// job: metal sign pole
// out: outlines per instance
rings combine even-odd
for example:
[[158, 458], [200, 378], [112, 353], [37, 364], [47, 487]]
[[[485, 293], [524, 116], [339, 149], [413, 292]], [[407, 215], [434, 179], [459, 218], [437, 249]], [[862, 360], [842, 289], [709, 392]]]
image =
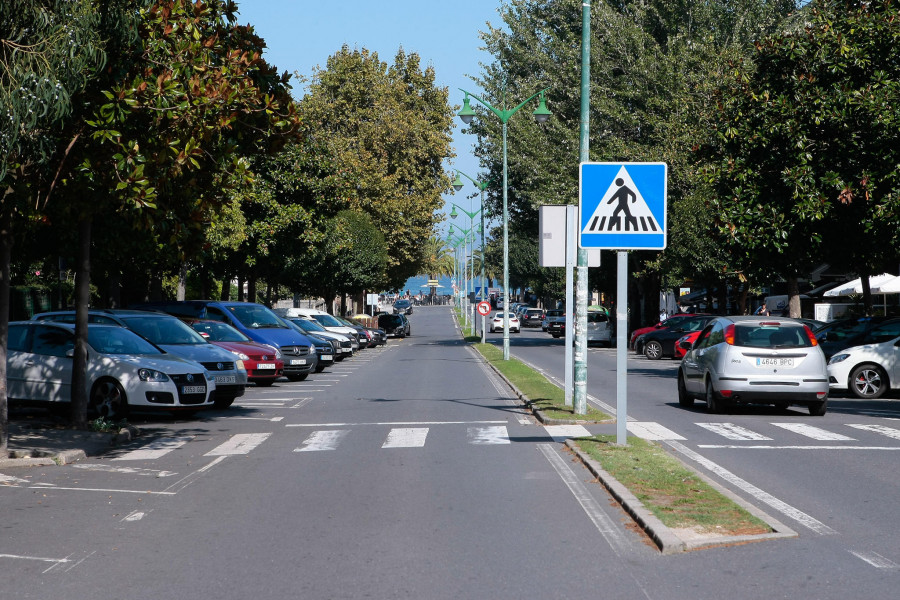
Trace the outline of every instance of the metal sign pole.
[[565, 365], [564, 369], [565, 375], [565, 406], [574, 406], [574, 355], [573, 351], [574, 331], [574, 279], [573, 274], [576, 261], [577, 243], [577, 233], [576, 224], [577, 206], [566, 206], [566, 245], [565, 254], [566, 290], [564, 316], [565, 330]]
[[628, 301], [627, 286], [628, 264], [628, 253], [620, 250], [617, 254], [617, 300], [616, 304], [617, 366], [617, 411], [616, 418], [617, 426], [616, 430], [617, 435], [616, 444], [621, 445], [627, 445], [627, 353], [628, 349], [627, 330], [627, 311]]

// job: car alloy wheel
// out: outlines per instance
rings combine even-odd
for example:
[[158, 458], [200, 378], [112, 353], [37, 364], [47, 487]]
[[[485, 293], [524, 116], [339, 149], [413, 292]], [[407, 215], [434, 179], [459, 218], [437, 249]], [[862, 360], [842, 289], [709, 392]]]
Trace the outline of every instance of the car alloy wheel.
[[121, 385], [115, 380], [109, 378], [105, 378], [98, 381], [94, 386], [91, 393], [89, 403], [90, 408], [100, 416], [112, 420], [118, 420], [126, 416], [128, 411], [127, 397]]
[[875, 399], [881, 397], [884, 393], [887, 387], [888, 382], [883, 370], [876, 365], [868, 364], [857, 366], [850, 375], [850, 389], [855, 396], [862, 399]]
[[653, 360], [657, 360], [661, 358], [663, 353], [661, 343], [655, 340], [651, 340], [646, 343], [644, 347], [644, 355], [649, 359]]

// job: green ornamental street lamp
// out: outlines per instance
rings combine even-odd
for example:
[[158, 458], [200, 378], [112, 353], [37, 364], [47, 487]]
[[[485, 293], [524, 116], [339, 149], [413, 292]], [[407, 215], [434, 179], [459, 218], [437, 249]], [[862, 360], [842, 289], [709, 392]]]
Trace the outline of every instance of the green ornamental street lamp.
[[459, 88], [465, 95], [463, 107], [458, 115], [467, 126], [477, 114], [471, 107], [469, 97], [473, 98], [488, 109], [501, 120], [502, 126], [503, 191], [502, 217], [503, 231], [503, 293], [504, 297], [503, 318], [503, 360], [509, 360], [509, 329], [508, 306], [510, 301], [509, 288], [508, 208], [507, 123], [510, 118], [534, 98], [539, 97], [539, 106], [532, 114], [538, 123], [545, 123], [552, 114], [546, 106], [545, 92], [550, 88], [546, 88], [531, 96], [511, 110], [497, 109], [481, 98], [463, 89]]
[[[474, 179], [466, 173], [456, 170], [457, 175], [452, 184], [455, 191], [460, 191], [464, 184], [461, 175], [467, 178], [480, 190], [481, 202], [481, 207], [479, 210], [472, 212], [467, 211], [454, 203], [451, 203], [453, 207], [450, 217], [455, 219], [458, 214], [456, 211], [457, 208], [470, 217], [470, 222], [476, 215], [481, 214], [481, 222], [480, 226], [481, 236], [481, 291], [480, 300], [486, 300], [486, 294], [485, 260], [484, 255], [485, 249], [484, 226], [484, 192], [489, 185], [490, 181], [481, 182]], [[482, 332], [481, 343], [485, 343], [485, 316], [482, 316]], [[474, 269], [474, 259], [473, 261], [473, 271]]]

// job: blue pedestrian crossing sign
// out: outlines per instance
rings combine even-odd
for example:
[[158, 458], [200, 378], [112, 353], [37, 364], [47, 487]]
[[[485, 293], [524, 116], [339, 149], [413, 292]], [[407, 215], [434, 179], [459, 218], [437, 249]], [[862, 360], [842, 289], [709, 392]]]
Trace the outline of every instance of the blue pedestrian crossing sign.
[[624, 250], [634, 249], [661, 250], [666, 247], [667, 237], [666, 213], [667, 209], [667, 165], [663, 163], [581, 163], [580, 168], [579, 220], [579, 247]]

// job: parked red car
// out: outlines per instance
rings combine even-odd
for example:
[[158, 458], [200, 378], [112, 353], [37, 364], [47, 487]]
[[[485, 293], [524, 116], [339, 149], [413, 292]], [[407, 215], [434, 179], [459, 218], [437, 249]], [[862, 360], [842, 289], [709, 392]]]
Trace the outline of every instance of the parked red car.
[[683, 359], [688, 349], [682, 346], [682, 343], [686, 343], [695, 344], [701, 332], [700, 330], [688, 333], [677, 340], [674, 346], [674, 358], [677, 360]]
[[693, 318], [697, 316], [706, 316], [706, 313], [683, 313], [668, 318], [652, 326], [637, 329], [632, 332], [629, 343], [629, 347], [641, 354], [642, 350], [635, 347], [636, 340], [642, 335], [655, 330], [672, 328], [681, 324], [684, 320]]
[[255, 342], [233, 327], [223, 322], [212, 320], [190, 319], [181, 319], [208, 341], [233, 353], [242, 361], [247, 372], [248, 380], [259, 386], [270, 386], [283, 375], [284, 363], [278, 350], [271, 346]]

